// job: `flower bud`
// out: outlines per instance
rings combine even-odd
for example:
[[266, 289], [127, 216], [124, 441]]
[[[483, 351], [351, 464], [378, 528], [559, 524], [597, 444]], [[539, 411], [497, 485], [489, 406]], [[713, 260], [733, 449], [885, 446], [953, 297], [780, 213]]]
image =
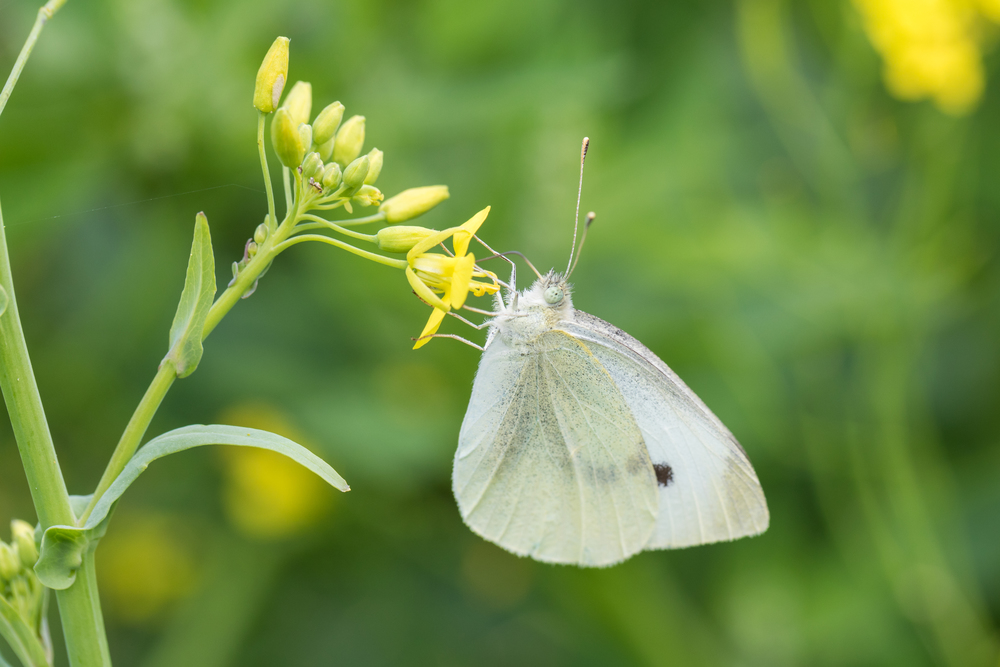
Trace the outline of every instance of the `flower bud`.
[[340, 185], [342, 178], [341, 166], [334, 161], [326, 166], [323, 174], [322, 183], [325, 188], [332, 190]]
[[422, 240], [439, 232], [435, 230], [417, 226], [394, 226], [383, 228], [377, 232], [376, 239], [379, 249], [386, 252], [395, 253], [406, 253]]
[[375, 183], [381, 171], [383, 162], [383, 152], [376, 148], [374, 148], [367, 154], [370, 162], [370, 167], [364, 183], [370, 185]]
[[34, 527], [27, 522], [14, 519], [11, 524], [12, 541], [16, 548], [17, 553], [22, 563], [26, 569], [32, 569], [37, 561], [39, 556], [34, 536]]
[[258, 246], [256, 242], [250, 241], [246, 247], [246, 251], [249, 258], [253, 258], [257, 254], [258, 250]]
[[310, 125], [303, 123], [298, 126], [298, 130], [300, 137], [300, 142], [306, 152], [310, 152], [312, 145], [312, 128]]
[[313, 178], [318, 178], [323, 171], [323, 163], [318, 153], [312, 152], [307, 155], [304, 160], [302, 166], [302, 174], [304, 179]]
[[364, 206], [373, 206], [377, 205], [383, 200], [384, 196], [375, 186], [365, 184], [361, 186], [359, 190], [353, 195], [353, 200]]
[[311, 83], [298, 80], [286, 97], [282, 107], [288, 110], [289, 114], [296, 125], [306, 123], [308, 123], [311, 114], [312, 96]]
[[262, 244], [267, 238], [269, 234], [269, 230], [266, 222], [258, 226], [255, 231], [254, 235], [254, 239], [258, 244]]
[[407, 189], [384, 202], [379, 209], [386, 217], [386, 221], [391, 224], [405, 221], [422, 215], [449, 197], [448, 186], [438, 185], [440, 186], [427, 186]]
[[271, 127], [271, 136], [274, 149], [283, 165], [290, 168], [295, 168], [300, 165], [305, 154], [305, 149], [301, 142], [300, 134], [297, 127], [286, 109], [282, 107], [275, 112]]
[[352, 188], [358, 188], [363, 184], [368, 172], [370, 168], [370, 164], [368, 156], [363, 156], [350, 163], [344, 171], [343, 177], [343, 181], [346, 186]]
[[346, 121], [337, 132], [335, 138], [335, 143], [333, 159], [344, 167], [353, 161], [360, 155], [365, 136], [365, 116], [355, 115]]
[[287, 78], [289, 39], [285, 37], [278, 37], [271, 45], [257, 73], [253, 104], [260, 112], [269, 113], [274, 111], [280, 99]]
[[319, 114], [313, 122], [314, 140], [318, 145], [325, 143], [334, 137], [343, 117], [344, 107], [339, 101], [326, 106]]
[[15, 551], [10, 545], [0, 541], [0, 580], [10, 581], [16, 577], [21, 569], [21, 565], [18, 556]]
[[317, 150], [319, 153], [321, 158], [325, 163], [331, 160], [333, 153], [335, 144], [335, 140], [332, 138], [327, 141], [318, 145]]

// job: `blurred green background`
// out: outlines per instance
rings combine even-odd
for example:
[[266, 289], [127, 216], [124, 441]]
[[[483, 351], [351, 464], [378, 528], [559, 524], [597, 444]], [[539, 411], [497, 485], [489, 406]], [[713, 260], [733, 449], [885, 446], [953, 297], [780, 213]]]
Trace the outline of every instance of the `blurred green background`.
[[[410, 351], [428, 313], [398, 272], [326, 247], [299, 246], [281, 256], [254, 296], [238, 305], [210, 338], [198, 373], [174, 386], [149, 434], [188, 424], [226, 421], [291, 434], [321, 453], [353, 486], [341, 496], [276, 463], [217, 450], [189, 452], [154, 465], [125, 497], [97, 559], [115, 664], [141, 667], [264, 665], [997, 665], [1000, 610], [1000, 186], [1000, 75], [990, 1], [901, 3], [875, 0], [595, 1], [329, 0], [71, 0], [46, 30], [0, 123], [0, 191], [26, 336], [70, 491], [89, 493], [163, 353], [181, 285], [196, 211], [205, 210], [212, 226], [220, 284], [267, 209], [256, 154], [252, 88], [259, 61], [276, 34], [291, 37], [291, 78], [312, 81], [315, 110], [335, 99], [368, 118], [368, 144], [386, 151], [379, 187], [389, 196], [408, 186], [444, 183], [453, 197], [422, 220], [431, 227], [458, 224], [488, 203], [494, 207], [481, 235], [497, 248], [523, 250], [539, 267], [562, 266], [569, 252], [580, 139], [592, 138], [581, 206], [599, 214], [573, 283], [575, 305], [633, 333], [672, 366], [738, 436], [756, 467], [771, 509], [771, 527], [763, 537], [672, 552], [642, 553], [621, 566], [597, 571], [549, 566], [507, 555], [464, 528], [450, 491], [450, 466], [479, 353], [447, 339]], [[0, 517], [35, 518], [8, 422], [0, 433]], [[6, 73], [29, 29], [37, 4], [23, 0], [0, 3], [0, 63]], [[452, 319], [442, 331], [470, 335]]]

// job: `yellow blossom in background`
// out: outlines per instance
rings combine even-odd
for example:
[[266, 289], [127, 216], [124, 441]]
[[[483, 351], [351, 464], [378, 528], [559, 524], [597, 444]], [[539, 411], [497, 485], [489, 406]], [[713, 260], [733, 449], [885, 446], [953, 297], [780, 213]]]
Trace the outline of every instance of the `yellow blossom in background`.
[[[246, 447], [226, 447], [222, 454], [224, 469], [223, 507], [228, 519], [241, 532], [254, 539], [280, 539], [300, 532], [320, 519], [328, 507], [331, 495], [322, 479], [291, 459], [271, 451]], [[223, 414], [221, 422], [269, 431], [303, 444], [303, 438], [279, 411], [268, 405], [259, 403], [239, 405]]]
[[197, 582], [195, 558], [189, 545], [192, 541], [190, 533], [180, 519], [160, 514], [127, 514], [118, 518], [115, 528], [101, 542], [101, 556], [98, 562], [98, 574], [102, 596], [107, 600], [109, 610], [117, 618], [131, 625], [147, 625], [160, 619], [163, 613], [171, 604], [192, 592]]
[[931, 98], [942, 111], [957, 115], [970, 111], [981, 97], [985, 82], [980, 41], [980, 23], [984, 16], [995, 21], [1000, 20], [1000, 0], [853, 0], [863, 17], [867, 35], [884, 60], [884, 79], [891, 93], [901, 99], [912, 101]]

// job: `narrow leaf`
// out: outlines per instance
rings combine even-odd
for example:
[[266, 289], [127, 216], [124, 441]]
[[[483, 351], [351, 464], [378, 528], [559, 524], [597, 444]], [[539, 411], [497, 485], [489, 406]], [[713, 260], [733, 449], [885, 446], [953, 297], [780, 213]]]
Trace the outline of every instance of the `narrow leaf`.
[[[6, 599], [0, 596], [0, 633], [8, 643], [12, 650], [25, 667], [47, 667], [48, 663], [45, 650], [41, 642], [29, 625]], [[0, 655], [0, 667], [7, 665]]]
[[73, 582], [87, 550], [95, 548], [98, 540], [103, 536], [115, 504], [125, 491], [153, 460], [195, 447], [215, 444], [253, 447], [270, 450], [286, 456], [314, 472], [332, 486], [342, 491], [350, 490], [345, 480], [328, 464], [304, 447], [286, 438], [262, 430], [222, 425], [190, 425], [161, 435], [153, 439], [138, 451], [100, 499], [84, 527], [52, 526], [45, 531], [42, 540], [39, 560], [35, 567], [35, 572], [44, 585], [57, 590], [68, 588]]
[[203, 212], [196, 216], [195, 231], [184, 286], [170, 332], [170, 348], [164, 360], [172, 362], [179, 378], [187, 377], [195, 370], [203, 354], [202, 340], [205, 321], [212, 304], [216, 290], [214, 258], [208, 222]]
[[[0, 285], [0, 316], [6, 311], [9, 303], [9, 298], [7, 293], [5, 289]], [[0, 660], [2, 660], [1, 656]], [[2, 667], [1, 663], [0, 667]]]

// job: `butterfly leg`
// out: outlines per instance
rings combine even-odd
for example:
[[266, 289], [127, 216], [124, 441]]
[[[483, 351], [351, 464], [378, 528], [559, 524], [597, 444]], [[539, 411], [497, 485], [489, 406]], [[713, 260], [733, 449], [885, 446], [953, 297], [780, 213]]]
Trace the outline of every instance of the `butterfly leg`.
[[[473, 323], [473, 322], [459, 315], [453, 311], [446, 313], [453, 317], [454, 317], [471, 327], [479, 330], [490, 325], [492, 321], [487, 321], [480, 324]], [[491, 314], [484, 311], [478, 311], [487, 314]]]
[[[512, 303], [510, 305], [511, 310], [516, 306], [517, 298], [516, 265], [514, 261], [502, 254], [497, 252], [476, 235], [476, 240], [487, 250], [497, 256], [501, 257], [510, 264], [512, 268], [510, 282], [506, 287], [510, 290]], [[498, 310], [505, 310], [509, 307], [504, 301], [501, 293], [497, 292], [496, 297]]]

